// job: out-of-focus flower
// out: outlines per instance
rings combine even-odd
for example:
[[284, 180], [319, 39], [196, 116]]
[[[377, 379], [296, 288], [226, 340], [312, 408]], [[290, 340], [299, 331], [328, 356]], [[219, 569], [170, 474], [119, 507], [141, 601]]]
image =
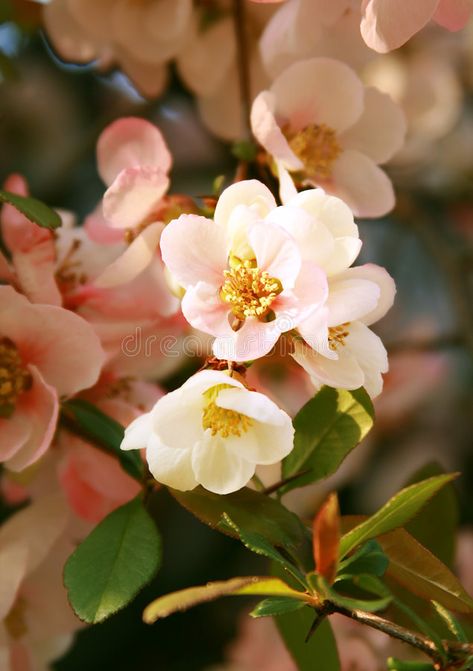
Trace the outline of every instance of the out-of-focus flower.
[[457, 541], [456, 566], [458, 574], [462, 584], [470, 595], [473, 595], [473, 528], [465, 528], [460, 530]]
[[[402, 166], [419, 164], [424, 167], [426, 161], [431, 162], [437, 141], [451, 131], [459, 119], [462, 105], [462, 92], [459, 79], [451, 59], [446, 58], [442, 50], [436, 51], [429, 42], [427, 48], [422, 47], [415, 51], [384, 55], [375, 59], [366, 66], [363, 77], [364, 81], [391, 96], [403, 109], [407, 124], [407, 134], [405, 144], [392, 160], [393, 164]], [[407, 178], [412, 179], [410, 172]]]
[[273, 77], [278, 76], [287, 67], [298, 61], [317, 56], [321, 56], [339, 59], [356, 68], [366, 63], [374, 55], [360, 36], [359, 25], [361, 16], [360, 7], [360, 0], [287, 0], [268, 21], [260, 40], [260, 52], [266, 71]]
[[50, 663], [64, 652], [71, 643], [73, 631], [79, 628], [80, 624], [73, 614], [67, 601], [66, 592], [62, 582], [62, 568], [68, 553], [74, 548], [61, 538], [67, 523], [67, 513], [62, 497], [55, 494], [46, 497], [14, 515], [1, 527], [0, 534], [0, 664], [2, 671], [37, 671], [49, 668]]
[[166, 83], [166, 63], [177, 55], [186, 40], [192, 13], [192, 0], [146, 0], [137, 3], [132, 0], [53, 0], [44, 7], [44, 22], [47, 33], [54, 47], [62, 58], [68, 61], [85, 63], [96, 60], [102, 69], [118, 64], [143, 94], [152, 97], [161, 93]]
[[317, 185], [342, 198], [359, 217], [379, 217], [391, 210], [395, 201], [391, 181], [377, 165], [388, 161], [402, 145], [405, 132], [405, 121], [402, 111], [388, 96], [373, 88], [365, 88], [355, 72], [343, 63], [331, 59], [317, 58], [295, 63], [277, 77], [270, 89], [259, 94], [253, 103], [251, 121], [254, 134], [276, 164], [281, 184], [281, 196], [285, 199], [284, 191], [289, 171], [299, 183]]
[[396, 49], [406, 42], [432, 19], [447, 29], [454, 31], [463, 28], [473, 11], [473, 4], [471, 0], [416, 0], [416, 2], [403, 2], [399, 0], [362, 0], [362, 10], [361, 33], [368, 46], [377, 51], [383, 53]]
[[159, 482], [180, 490], [190, 490], [200, 484], [210, 491], [220, 494], [228, 494], [246, 485], [253, 475], [258, 464], [269, 464], [281, 461], [292, 449], [294, 432], [290, 417], [264, 395], [250, 390], [228, 371], [201, 371], [190, 378], [183, 386], [160, 399], [151, 411], [135, 420], [126, 430], [122, 450], [146, 448], [146, 455], [150, 471]]
[[280, 226], [271, 220], [276, 210], [276, 203], [270, 191], [256, 179], [234, 184], [223, 192], [217, 204], [214, 221], [193, 215], [183, 215], [169, 224], [162, 234], [161, 247], [164, 262], [175, 278], [186, 290], [182, 303], [183, 314], [192, 326], [216, 337], [212, 350], [218, 358], [239, 361], [249, 360], [263, 356], [271, 350], [281, 334], [294, 328], [322, 304], [326, 296], [326, 279], [324, 273], [310, 260], [304, 261], [293, 238]]
[[[11, 257], [11, 264], [4, 258], [3, 263], [4, 269], [3, 278], [13, 284], [33, 302], [61, 305], [62, 299], [54, 275], [56, 263], [56, 252], [54, 238], [54, 234], [48, 229], [40, 227], [29, 220], [16, 209], [10, 205], [4, 205], [1, 212], [0, 219], [2, 239]], [[22, 176], [15, 174], [9, 177], [4, 185], [5, 190], [24, 196], [28, 196], [28, 188], [26, 182]]]
[[[57, 306], [32, 304], [10, 287], [0, 287], [0, 459], [12, 470], [21, 470], [39, 459], [50, 445], [56, 426], [60, 397], [74, 394], [93, 385], [97, 381], [105, 356], [99, 340], [92, 328], [85, 320], [71, 312]], [[86, 362], [83, 353], [87, 352]]]

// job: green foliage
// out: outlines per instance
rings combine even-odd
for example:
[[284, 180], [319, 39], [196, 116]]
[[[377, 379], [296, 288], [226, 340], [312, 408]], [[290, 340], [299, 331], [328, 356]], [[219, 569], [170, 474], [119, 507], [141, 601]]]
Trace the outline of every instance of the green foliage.
[[201, 586], [185, 589], [160, 597], [149, 604], [143, 614], [143, 618], [146, 623], [150, 624], [161, 618], [164, 618], [176, 612], [186, 610], [194, 606], [226, 596], [262, 596], [287, 597], [298, 600], [304, 603], [311, 600], [306, 593], [295, 591], [279, 578], [271, 577], [264, 577], [248, 576], [235, 578], [225, 581], [220, 581]]
[[299, 671], [314, 671], [319, 668], [324, 671], [340, 671], [340, 664], [335, 640], [328, 620], [322, 621], [307, 642], [306, 637], [316, 617], [315, 612], [306, 607], [293, 612], [275, 617], [279, 631], [290, 654], [296, 664]]
[[370, 398], [363, 388], [353, 391], [323, 387], [299, 412], [294, 419], [295, 434], [294, 449], [283, 461], [282, 474], [285, 479], [300, 473], [304, 475], [286, 484], [282, 491], [287, 491], [327, 477], [335, 472], [345, 458], [367, 434], [373, 425], [374, 411]]
[[250, 141], [246, 140], [235, 142], [232, 146], [232, 154], [238, 159], [242, 161], [251, 162], [255, 160], [258, 152], [258, 148], [256, 144]]
[[32, 197], [22, 196], [2, 190], [0, 190], [0, 202], [9, 204], [23, 214], [27, 219], [41, 227], [55, 229], [61, 226], [61, 218], [56, 212], [40, 201]]
[[158, 570], [161, 562], [161, 541], [156, 526], [144, 507], [140, 498], [136, 498], [113, 512], [100, 523], [78, 547], [68, 560], [64, 570], [64, 580], [71, 606], [80, 619], [88, 623], [99, 623], [127, 605], [136, 595], [154, 576]]
[[[418, 514], [406, 526], [406, 530], [450, 568], [453, 564], [456, 544], [456, 534], [459, 520], [458, 499], [454, 486], [451, 482], [439, 491]], [[409, 480], [407, 486], [428, 478], [445, 473], [444, 469], [438, 464], [433, 462], [418, 470]], [[442, 532], [438, 533], [440, 528]]]
[[377, 578], [370, 576], [359, 576], [357, 581], [359, 586], [365, 591], [377, 595], [377, 599], [353, 598], [340, 593], [329, 585], [322, 576], [314, 575], [313, 583], [319, 593], [326, 599], [342, 607], [350, 609], [361, 609], [367, 612], [376, 612], [386, 609], [392, 600], [392, 596], [389, 591]]
[[457, 640], [463, 643], [468, 643], [468, 638], [463, 628], [460, 623], [449, 611], [436, 601], [431, 601], [434, 607], [438, 614], [444, 622], [451, 633]]
[[143, 463], [138, 451], [124, 451], [119, 448], [125, 434], [123, 426], [90, 403], [82, 399], [73, 399], [63, 404], [62, 412], [65, 425], [71, 425], [75, 432], [83, 435], [117, 458], [126, 472], [141, 483], [143, 477]]
[[446, 608], [460, 613], [473, 613], [473, 600], [466, 592], [456, 577], [438, 558], [425, 548], [404, 529], [398, 529], [388, 534], [380, 537], [379, 541], [384, 551], [389, 558], [389, 566], [386, 573], [410, 591], [424, 599], [437, 601]]
[[227, 526], [222, 527], [221, 520], [225, 513], [237, 527], [247, 533], [256, 533], [265, 539], [270, 545], [283, 548], [294, 558], [297, 563], [301, 563], [307, 570], [311, 570], [313, 566], [310, 539], [310, 534], [298, 517], [289, 511], [277, 501], [261, 493], [245, 488], [231, 494], [223, 496], [212, 493], [200, 487], [191, 491], [183, 492], [175, 490], [169, 490], [176, 500], [203, 522], [228, 534], [238, 538], [236, 531]]
[[389, 671], [435, 671], [435, 667], [431, 663], [414, 661], [412, 662], [399, 660], [395, 658], [389, 658], [388, 661], [388, 667], [387, 667]]
[[368, 540], [389, 532], [404, 525], [417, 514], [424, 505], [443, 487], [456, 478], [458, 474], [449, 474], [432, 477], [403, 489], [395, 495], [376, 513], [344, 535], [341, 540], [340, 551], [342, 558], [360, 545]]
[[252, 618], [281, 615], [298, 610], [304, 607], [306, 605], [302, 601], [287, 597], [273, 597], [262, 600], [253, 610], [250, 614]]
[[389, 559], [383, 551], [379, 543], [375, 540], [370, 540], [355, 553], [340, 563], [338, 580], [343, 579], [349, 576], [358, 575], [372, 575], [380, 577], [384, 575], [389, 564]]

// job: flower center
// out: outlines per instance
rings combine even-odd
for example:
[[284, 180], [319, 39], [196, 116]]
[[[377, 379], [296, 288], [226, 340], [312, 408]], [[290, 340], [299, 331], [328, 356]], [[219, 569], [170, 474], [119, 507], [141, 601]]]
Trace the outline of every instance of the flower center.
[[306, 176], [315, 180], [326, 180], [331, 177], [333, 164], [342, 152], [342, 150], [338, 142], [336, 132], [332, 129], [324, 124], [318, 125], [313, 123], [289, 138], [289, 144], [292, 150], [296, 155], [304, 164]]
[[348, 328], [351, 322], [347, 322], [335, 327], [329, 327], [329, 334], [328, 336], [329, 346], [332, 351], [336, 351], [340, 346], [345, 346], [345, 340], [349, 333]]
[[30, 372], [23, 365], [21, 358], [15, 345], [9, 338], [4, 337], [0, 337], [0, 417], [7, 418], [13, 414], [16, 402], [20, 395], [31, 387], [32, 379]]
[[262, 319], [268, 315], [271, 305], [275, 299], [283, 290], [280, 280], [269, 276], [268, 272], [255, 267], [253, 261], [246, 260], [223, 272], [225, 279], [220, 291], [220, 298], [231, 306], [232, 313], [240, 320], [244, 320], [249, 317], [255, 317]]
[[26, 602], [22, 597], [19, 597], [9, 612], [4, 621], [7, 630], [10, 636], [14, 639], [19, 639], [25, 635], [28, 630], [25, 620]]
[[202, 414], [202, 425], [204, 429], [210, 429], [213, 437], [218, 434], [224, 438], [231, 436], [235, 436], [239, 437], [249, 429], [253, 424], [253, 420], [249, 417], [235, 411], [219, 407], [215, 402], [219, 392], [223, 389], [229, 388], [233, 388], [231, 385], [223, 384], [212, 387], [203, 394], [207, 402]]

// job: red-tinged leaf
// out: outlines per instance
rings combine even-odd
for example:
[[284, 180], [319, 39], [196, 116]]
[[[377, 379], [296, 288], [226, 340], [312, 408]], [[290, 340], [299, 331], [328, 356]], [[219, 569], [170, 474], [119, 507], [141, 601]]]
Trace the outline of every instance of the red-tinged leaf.
[[317, 571], [331, 585], [334, 581], [337, 573], [340, 541], [340, 515], [337, 493], [331, 493], [322, 505], [314, 520], [313, 529], [313, 543], [314, 555]]

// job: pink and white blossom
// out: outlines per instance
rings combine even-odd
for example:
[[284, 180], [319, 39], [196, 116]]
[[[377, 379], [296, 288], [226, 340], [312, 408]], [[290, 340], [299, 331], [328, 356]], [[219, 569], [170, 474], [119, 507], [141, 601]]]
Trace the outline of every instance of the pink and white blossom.
[[216, 208], [214, 221], [197, 215], [183, 215], [169, 224], [162, 234], [161, 247], [164, 262], [176, 280], [186, 291], [182, 301], [182, 312], [192, 326], [216, 337], [212, 350], [218, 358], [239, 361], [249, 360], [263, 356], [271, 350], [281, 334], [294, 328], [322, 304], [326, 296], [326, 276], [311, 260], [303, 260], [294, 239], [279, 225], [270, 221], [277, 207], [270, 190], [255, 180], [241, 182], [229, 187], [222, 193]]
[[[85, 320], [71, 312], [57, 306], [33, 304], [10, 287], [2, 286], [0, 290], [0, 459], [10, 470], [21, 470], [38, 460], [50, 446], [57, 424], [60, 398], [74, 394], [93, 385], [97, 380], [105, 358], [99, 339], [92, 328]], [[83, 360], [87, 351], [87, 361]]]
[[373, 88], [365, 88], [355, 72], [343, 63], [328, 58], [316, 58], [294, 64], [277, 77], [270, 89], [259, 94], [253, 103], [251, 118], [253, 133], [276, 166], [281, 184], [281, 197], [285, 200], [285, 186], [290, 172], [299, 183], [322, 186], [326, 191], [342, 198], [358, 217], [379, 217], [391, 211], [395, 201], [393, 189], [389, 178], [378, 166], [387, 161], [401, 148], [404, 139], [405, 123], [403, 113], [390, 97]]
[[151, 472], [158, 482], [182, 491], [193, 489], [199, 484], [210, 491], [220, 494], [228, 494], [245, 486], [252, 477], [258, 464], [270, 464], [278, 462], [292, 450], [294, 430], [289, 416], [264, 395], [247, 389], [243, 383], [228, 371], [205, 370], [198, 373], [187, 380], [182, 387], [162, 397], [150, 412], [138, 418], [127, 427], [121, 448], [125, 450], [146, 448], [146, 457]]

